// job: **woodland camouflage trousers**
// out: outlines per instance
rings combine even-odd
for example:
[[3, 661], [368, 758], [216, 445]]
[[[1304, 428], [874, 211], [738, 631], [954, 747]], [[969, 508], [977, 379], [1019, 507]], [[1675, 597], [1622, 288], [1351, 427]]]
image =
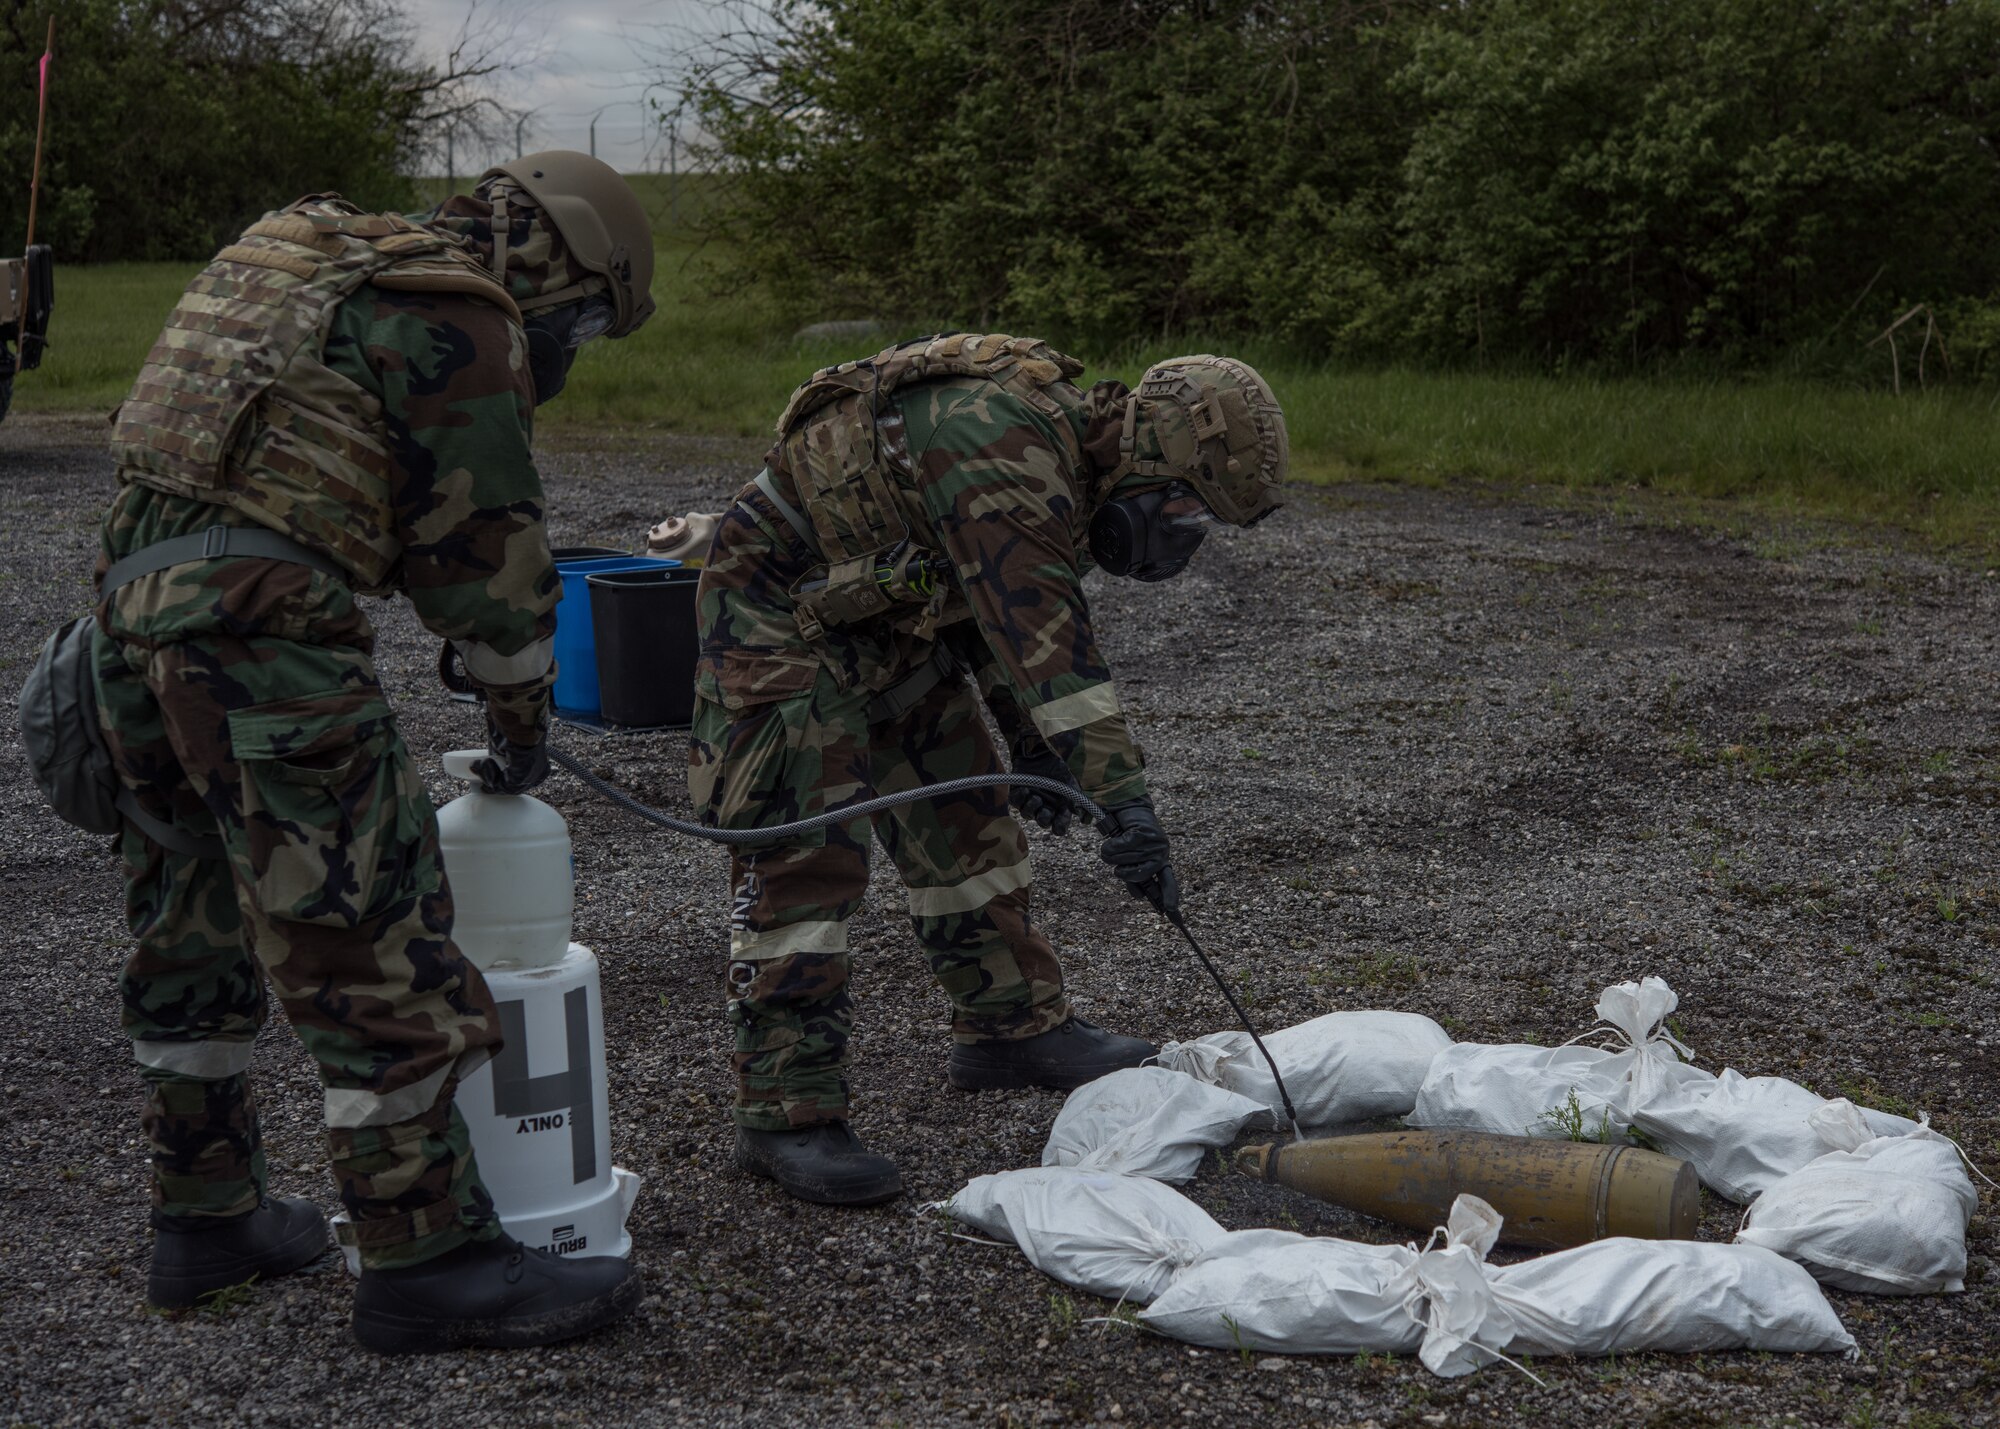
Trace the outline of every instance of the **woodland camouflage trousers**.
[[265, 1190], [265, 1168], [246, 1068], [267, 1008], [266, 977], [320, 1071], [333, 1172], [366, 1266], [410, 1265], [500, 1230], [453, 1098], [458, 1079], [492, 1055], [500, 1035], [486, 983], [451, 941], [452, 903], [439, 858], [436, 818], [364, 651], [283, 639], [207, 635], [144, 645], [98, 636], [98, 688], [102, 719], [121, 775], [151, 812], [197, 833], [220, 834], [227, 856], [213, 861], [165, 851], [128, 824], [121, 837], [128, 921], [139, 945], [122, 973], [123, 1021], [148, 1088], [144, 1120], [159, 1215], [197, 1219], [251, 1210]]
[[[847, 927], [867, 888], [870, 836], [887, 850], [907, 888], [912, 926], [953, 1009], [953, 1034], [960, 1042], [1031, 1036], [1061, 1024], [1069, 1015], [1058, 958], [1031, 920], [1026, 836], [1008, 810], [1006, 786], [994, 786], [849, 822], [778, 846], [738, 849], [733, 860], [728, 1003], [736, 1034], [737, 1122], [766, 1131], [845, 1118], [849, 1110], [848, 1047], [852, 1024]], [[911, 666], [912, 656], [842, 632], [828, 632], [817, 651], [800, 637], [787, 591], [809, 562], [762, 498], [749, 498], [724, 517], [704, 571], [699, 598], [704, 641], [689, 759], [692, 800], [706, 823], [732, 829], [777, 824], [951, 778], [1004, 772], [970, 684], [947, 678], [900, 716], [870, 719], [876, 691]]]

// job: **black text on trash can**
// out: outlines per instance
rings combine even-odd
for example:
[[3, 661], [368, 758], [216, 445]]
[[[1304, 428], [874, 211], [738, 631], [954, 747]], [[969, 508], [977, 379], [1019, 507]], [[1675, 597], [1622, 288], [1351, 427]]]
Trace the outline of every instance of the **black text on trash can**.
[[587, 988], [575, 988], [564, 995], [567, 1064], [565, 1071], [530, 1077], [524, 1004], [520, 999], [497, 1003], [504, 1044], [494, 1059], [494, 1108], [499, 1115], [519, 1119], [517, 1135], [557, 1129], [566, 1123], [571, 1134], [574, 1185], [589, 1181], [596, 1175], [593, 1089], [590, 1082], [591, 1055]]

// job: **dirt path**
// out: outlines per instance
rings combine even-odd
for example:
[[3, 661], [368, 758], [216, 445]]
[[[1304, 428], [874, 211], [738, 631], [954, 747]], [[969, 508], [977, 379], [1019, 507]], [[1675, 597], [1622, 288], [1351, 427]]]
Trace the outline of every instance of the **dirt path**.
[[[1921, 1106], [1986, 1165], [2000, 1164], [2000, 744], [1993, 722], [2000, 580], [1907, 554], [1817, 545], [1778, 531], [1726, 538], [1635, 517], [1401, 489], [1309, 494], [1256, 533], [1212, 541], [1188, 576], [1163, 587], [1096, 586], [1100, 622], [1186, 874], [1188, 911], [1270, 1027], [1340, 1006], [1422, 1010], [1463, 1039], [1562, 1041], [1584, 1030], [1603, 984], [1652, 972], [1681, 991], [1678, 1028], [1704, 1065], [1778, 1074], [1894, 1109]], [[115, 872], [100, 847], [39, 807], [9, 722], [0, 751], [0, 885], [9, 915], [0, 996], [0, 1406], [30, 1424], [1180, 1423], [1442, 1425], [2000, 1424], [2000, 1242], [1988, 1193], [1965, 1295], [1908, 1301], [1832, 1296], [1863, 1350], [1858, 1362], [1736, 1354], [1538, 1365], [1546, 1390], [1499, 1368], [1444, 1383], [1411, 1362], [1242, 1360], [1089, 1323], [1110, 1308], [1045, 1280], [1013, 1252], [959, 1241], [917, 1210], [982, 1172], [1036, 1163], [1058, 1095], [963, 1096], [944, 1086], [945, 1021], [887, 883], [857, 925], [859, 1128], [902, 1164], [911, 1194], [887, 1209], [845, 1213], [799, 1205], [729, 1169], [727, 1037], [718, 997], [726, 868], [720, 853], [656, 838], [563, 778], [547, 790], [577, 838], [578, 932], [604, 963], [616, 1158], [647, 1179], [632, 1225], [649, 1292], [641, 1316], [613, 1334], [541, 1354], [372, 1362], [346, 1339], [347, 1281], [332, 1258], [219, 1314], [152, 1315], [140, 1303], [147, 1252], [137, 1087], [117, 1024], [115, 978], [124, 942]], [[1, 684], [8, 702], [46, 630], [83, 607], [96, 518], [110, 486], [98, 426], [16, 421], [0, 431]], [[1220, 1001], [1157, 923], [1110, 886], [1082, 838], [1037, 850], [1039, 906], [1088, 1016], [1163, 1041], [1224, 1026]], [[750, 470], [740, 446], [568, 438], [545, 462], [558, 541], [627, 543], [660, 514], [723, 503]], [[280, 1019], [254, 1058], [276, 1190], [329, 1199], [312, 1068]], [[477, 740], [474, 715], [433, 690], [433, 646], [401, 606], [381, 606], [381, 667], [412, 745], [449, 798], [435, 755]], [[1385, 1241], [1393, 1231], [1209, 1168], [1188, 1190], [1230, 1227], [1285, 1224]], [[682, 737], [591, 741], [569, 734], [629, 786], [669, 808], [684, 805]], [[1726, 1237], [1736, 1212], [1712, 1202], [1704, 1233]]]

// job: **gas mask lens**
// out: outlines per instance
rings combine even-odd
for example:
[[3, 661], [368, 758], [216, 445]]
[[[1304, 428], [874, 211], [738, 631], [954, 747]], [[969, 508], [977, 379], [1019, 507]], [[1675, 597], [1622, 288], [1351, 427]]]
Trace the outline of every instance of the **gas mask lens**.
[[1179, 531], [1194, 531], [1205, 535], [1210, 527], [1225, 524], [1195, 494], [1184, 487], [1169, 488], [1169, 498], [1161, 508], [1161, 521], [1170, 528]]
[[1162, 489], [1108, 502], [1094, 516], [1089, 530], [1093, 561], [1108, 574], [1151, 582], [1167, 579], [1183, 571], [1216, 518], [1189, 487], [1177, 483]]
[[566, 344], [573, 351], [585, 342], [606, 334], [614, 323], [616, 315], [614, 305], [601, 298], [593, 298], [584, 304], [569, 332]]

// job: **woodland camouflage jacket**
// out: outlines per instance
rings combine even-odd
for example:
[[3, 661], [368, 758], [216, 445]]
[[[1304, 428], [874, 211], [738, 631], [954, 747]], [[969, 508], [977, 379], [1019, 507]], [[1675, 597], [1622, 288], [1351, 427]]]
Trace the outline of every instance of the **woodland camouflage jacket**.
[[[148, 405], [135, 399], [160, 394], [163, 369], [234, 357], [224, 345], [241, 306], [248, 327], [282, 325], [288, 298], [310, 307], [313, 279], [286, 285], [283, 271], [229, 262], [243, 245], [226, 250], [189, 288], [121, 414], [114, 450], [123, 486], [104, 527], [104, 563], [151, 542], [213, 524], [263, 523], [336, 557], [363, 591], [407, 590], [426, 628], [461, 645], [469, 668], [494, 696], [493, 714], [522, 743], [543, 720], [558, 585], [548, 551], [542, 488], [528, 448], [534, 402], [524, 337], [508, 297], [488, 278], [485, 289], [405, 291], [395, 270], [373, 271], [326, 306], [306, 341], [267, 382], [248, 409], [219, 491], [176, 477], [200, 420], [183, 397]], [[257, 582], [210, 585], [200, 562], [144, 578], [118, 599], [123, 625], [147, 638], [186, 638], [211, 620], [262, 625], [271, 613], [232, 607], [260, 599]], [[205, 584], [216, 593], [216, 608], [203, 615], [187, 609], [187, 591]], [[256, 357], [255, 341], [236, 349]]]
[[[914, 543], [948, 557], [958, 586], [943, 612], [945, 621], [971, 619], [992, 659], [985, 678], [1001, 677], [1041, 735], [1062, 758], [1087, 794], [1110, 806], [1145, 796], [1143, 765], [1093, 630], [1082, 578], [1091, 567], [1087, 532], [1103, 483], [1084, 451], [1091, 399], [1064, 380], [1040, 388], [1039, 403], [979, 377], [954, 377], [902, 388], [887, 401], [878, 420], [882, 460], [893, 476], [898, 506]], [[854, 672], [877, 685], [900, 671]], [[895, 664], [906, 668], [921, 652], [901, 649]], [[784, 442], [771, 456], [783, 461]]]

